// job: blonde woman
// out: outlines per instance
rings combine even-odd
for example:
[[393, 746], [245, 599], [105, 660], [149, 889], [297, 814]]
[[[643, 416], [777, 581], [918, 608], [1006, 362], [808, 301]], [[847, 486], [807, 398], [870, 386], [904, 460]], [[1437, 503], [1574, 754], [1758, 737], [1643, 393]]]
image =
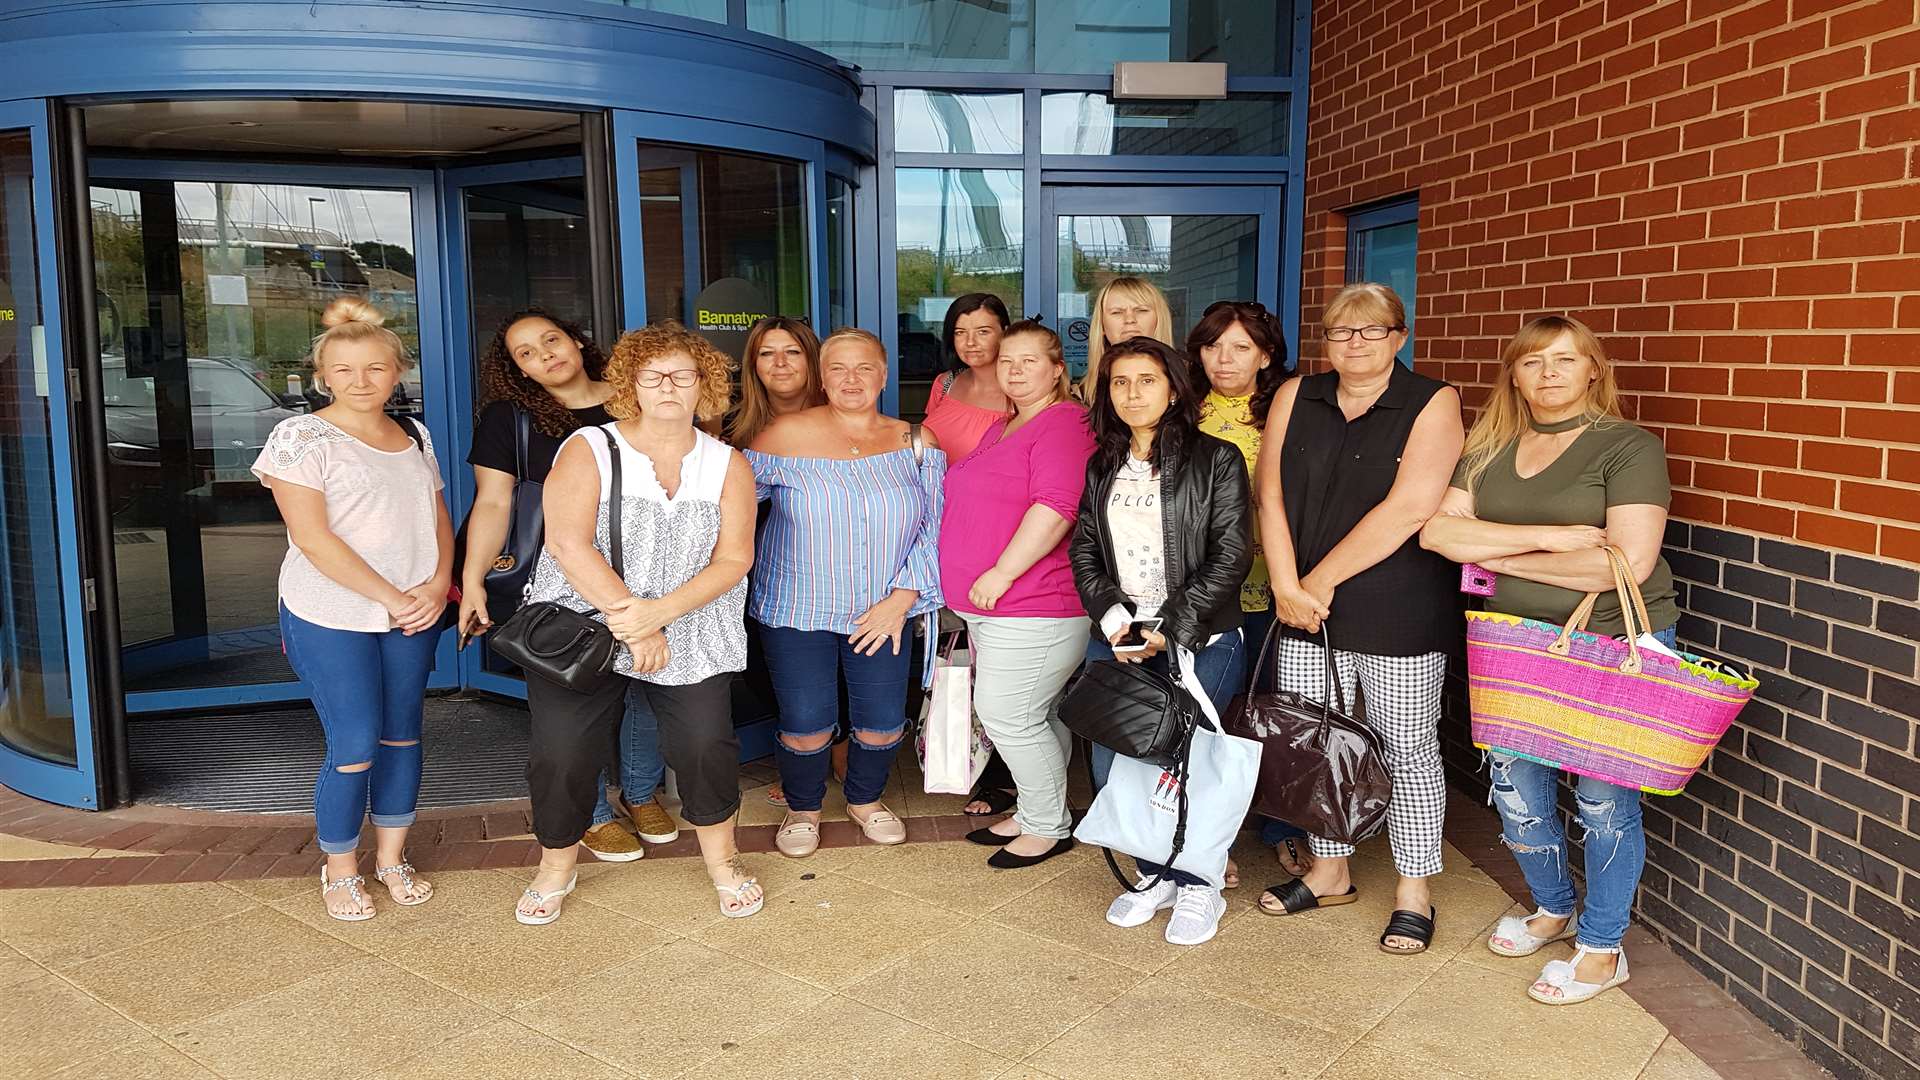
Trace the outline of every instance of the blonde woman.
[[1034, 865], [1073, 848], [1066, 791], [1071, 735], [1051, 712], [1068, 679], [1084, 660], [1090, 624], [1076, 590], [1067, 551], [1094, 446], [1084, 410], [1072, 400], [1059, 337], [1035, 321], [1014, 323], [999, 344], [996, 379], [1012, 408], [985, 432], [974, 452], [948, 469], [940, 557], [942, 592], [969, 629], [976, 670], [974, 703], [982, 723], [1010, 772], [1018, 796], [1018, 814], [967, 834], [973, 842], [1002, 849], [987, 859], [990, 866], [1009, 869]]
[[1174, 329], [1168, 302], [1159, 288], [1142, 277], [1125, 276], [1112, 279], [1098, 294], [1093, 311], [1093, 331], [1088, 348], [1088, 366], [1077, 387], [1077, 397], [1089, 406], [1096, 398], [1096, 389], [1100, 382], [1104, 354], [1116, 343], [1143, 336], [1172, 346]]
[[[1445, 787], [1437, 733], [1448, 650], [1461, 638], [1456, 569], [1420, 546], [1419, 531], [1438, 508], [1464, 436], [1458, 392], [1395, 361], [1408, 335], [1404, 305], [1391, 288], [1364, 282], [1343, 288], [1329, 303], [1321, 319], [1330, 370], [1283, 384], [1268, 414], [1256, 475], [1261, 528], [1277, 618], [1285, 625], [1279, 651], [1280, 689], [1319, 698], [1327, 662], [1321, 642], [1324, 629], [1346, 701], [1354, 702], [1356, 685], [1365, 689], [1365, 721], [1381, 735], [1393, 788], [1388, 827], [1398, 879], [1394, 909], [1379, 940], [1380, 950], [1397, 955], [1419, 954], [1430, 946], [1437, 917], [1428, 880], [1441, 871]], [[1268, 915], [1292, 915], [1357, 899], [1348, 864], [1352, 846], [1313, 836], [1313, 863], [1300, 878], [1270, 887], [1258, 901]]]
[[[1562, 624], [1587, 591], [1602, 594], [1587, 629], [1600, 635], [1625, 633], [1605, 546], [1621, 548], [1641, 586], [1654, 636], [1673, 648], [1679, 612], [1671, 573], [1660, 552], [1671, 494], [1663, 445], [1656, 436], [1621, 418], [1614, 374], [1600, 342], [1586, 326], [1571, 317], [1542, 317], [1527, 323], [1505, 347], [1493, 394], [1470, 434], [1439, 513], [1423, 528], [1423, 545], [1459, 563], [1475, 562], [1498, 575], [1487, 609]], [[1494, 802], [1503, 820], [1505, 839], [1530, 886], [1537, 910], [1530, 916], [1504, 918], [1487, 941], [1489, 950], [1505, 956], [1528, 956], [1550, 942], [1575, 937], [1575, 958], [1548, 962], [1529, 991], [1531, 998], [1554, 1005], [1584, 1001], [1629, 978], [1621, 944], [1646, 855], [1639, 791], [1587, 777], [1576, 777], [1576, 811], [1585, 831], [1587, 904], [1579, 914], [1557, 802], [1559, 769], [1496, 751], [1489, 755]]]
[[312, 699], [328, 748], [314, 789], [318, 845], [327, 857], [320, 877], [327, 914], [340, 921], [364, 921], [376, 913], [355, 865], [362, 822], [370, 810], [375, 830], [375, 874], [396, 904], [424, 904], [433, 891], [404, 857], [405, 840], [414, 818], [422, 771], [422, 704], [451, 581], [453, 530], [440, 491], [444, 483], [425, 428], [390, 418], [384, 406], [412, 362], [402, 341], [384, 326], [381, 312], [361, 298], [341, 298], [328, 306], [312, 348], [313, 368], [333, 403], [276, 425], [252, 470], [271, 491], [288, 530], [289, 546], [278, 579], [280, 625], [288, 661]]
[[[547, 601], [602, 618], [619, 642], [612, 671], [584, 692], [533, 677], [527, 683], [531, 729], [528, 774], [534, 832], [543, 849], [540, 865], [515, 911], [519, 923], [538, 925], [554, 922], [575, 885], [579, 844], [593, 814], [600, 768], [612, 756], [629, 688], [644, 695], [648, 711], [657, 718], [662, 756], [677, 777], [682, 817], [693, 827], [723, 915], [737, 919], [760, 911], [764, 894], [740, 861], [733, 828], [738, 807], [738, 741], [732, 724], [731, 677], [746, 667], [745, 576], [753, 560], [754, 498], [752, 474], [739, 454], [695, 426], [724, 413], [730, 394], [731, 361], [700, 336], [667, 322], [629, 333], [615, 347], [606, 374], [614, 392], [606, 407], [618, 422], [576, 431], [564, 442], [544, 488], [545, 545], [528, 588], [528, 603]], [[620, 501], [622, 566], [611, 566], [603, 526], [615, 498]], [[618, 491], [611, 484], [615, 453], [622, 473]]]

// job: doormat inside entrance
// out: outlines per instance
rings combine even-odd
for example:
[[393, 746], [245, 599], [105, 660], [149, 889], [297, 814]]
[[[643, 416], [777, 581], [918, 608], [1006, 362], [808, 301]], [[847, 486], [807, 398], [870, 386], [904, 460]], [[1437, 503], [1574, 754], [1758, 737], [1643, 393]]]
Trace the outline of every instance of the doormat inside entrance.
[[[314, 781], [326, 751], [317, 715], [310, 708], [217, 715], [179, 715], [129, 720], [129, 741], [136, 802], [198, 809], [262, 813], [311, 813]], [[423, 734], [424, 772], [419, 804], [421, 810], [526, 798], [528, 716], [524, 704], [482, 699], [431, 698], [426, 701]]]

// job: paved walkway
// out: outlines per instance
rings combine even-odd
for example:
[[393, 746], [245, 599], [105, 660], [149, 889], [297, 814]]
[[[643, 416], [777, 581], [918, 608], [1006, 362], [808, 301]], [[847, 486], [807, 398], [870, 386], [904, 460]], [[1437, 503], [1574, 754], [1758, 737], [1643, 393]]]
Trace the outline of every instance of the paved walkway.
[[[428, 846], [437, 896], [418, 910], [383, 902], [374, 921], [351, 925], [328, 920], [316, 895], [317, 856], [290, 837], [303, 831], [285, 817], [235, 826], [153, 808], [74, 817], [1, 792], [0, 887], [0, 983], [9, 1019], [0, 1029], [0, 1077], [174, 1078], [539, 1077], [900, 1078], [1318, 1077], [1333, 1080], [1577, 1077], [1581, 1080], [1772, 1080], [1823, 1075], [1642, 930], [1632, 931], [1633, 990], [1570, 1009], [1533, 1006], [1523, 992], [1545, 958], [1569, 954], [1564, 944], [1528, 960], [1499, 959], [1482, 946], [1486, 932], [1513, 904], [1514, 880], [1490, 812], [1455, 797], [1446, 872], [1434, 882], [1441, 923], [1433, 950], [1417, 958], [1386, 957], [1374, 945], [1392, 902], [1392, 870], [1384, 842], [1367, 845], [1355, 862], [1361, 902], [1293, 918], [1268, 918], [1253, 906], [1260, 886], [1281, 877], [1272, 855], [1247, 838], [1237, 853], [1245, 878], [1213, 943], [1185, 950], [1164, 943], [1164, 921], [1120, 931], [1100, 917], [1116, 888], [1096, 850], [1081, 849], [1029, 871], [999, 872], [984, 866], [985, 850], [953, 839], [974, 823], [954, 815], [959, 798], [910, 795], [903, 775], [897, 797], [917, 841], [893, 850], [863, 843], [850, 825], [828, 823], [826, 848], [804, 862], [758, 853], [748, 860], [769, 891], [766, 910], [745, 921], [724, 920], [687, 835], [632, 865], [583, 864], [580, 887], [556, 925], [523, 928], [509, 914], [536, 854], [517, 807], [441, 819]], [[757, 788], [746, 793], [743, 835], [763, 849], [779, 813]]]

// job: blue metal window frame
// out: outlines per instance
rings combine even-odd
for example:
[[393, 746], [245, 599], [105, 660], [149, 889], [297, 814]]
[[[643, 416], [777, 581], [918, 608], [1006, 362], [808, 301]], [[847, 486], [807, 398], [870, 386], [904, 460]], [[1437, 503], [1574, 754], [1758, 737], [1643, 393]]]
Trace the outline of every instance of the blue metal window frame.
[[[458, 469], [468, 438], [467, 425], [451, 423], [472, 413], [460, 413], [454, 384], [465, 379], [451, 369], [440, 234], [442, 218], [434, 170], [334, 166], [133, 159], [106, 155], [89, 160], [89, 180], [105, 181], [139, 179], [179, 182], [267, 183], [405, 190], [411, 195], [416, 274], [415, 283], [421, 341], [418, 363], [428, 427], [448, 490], [456, 490]], [[304, 700], [308, 697], [297, 681], [126, 693], [128, 714]], [[451, 689], [459, 686], [453, 638], [445, 634], [439, 644], [428, 689]]]
[[86, 808], [99, 808], [98, 745], [93, 721], [91, 663], [80, 556], [81, 544], [77, 514], [67, 353], [63, 339], [64, 318], [56, 243], [57, 221], [48, 107], [44, 101], [0, 102], [0, 129], [28, 131], [31, 146], [33, 177], [34, 250], [43, 341], [49, 369], [47, 378], [50, 452], [64, 632], [62, 640], [66, 654], [66, 689], [73, 713], [76, 759], [73, 765], [44, 760], [0, 743], [0, 780], [16, 791], [51, 802]]

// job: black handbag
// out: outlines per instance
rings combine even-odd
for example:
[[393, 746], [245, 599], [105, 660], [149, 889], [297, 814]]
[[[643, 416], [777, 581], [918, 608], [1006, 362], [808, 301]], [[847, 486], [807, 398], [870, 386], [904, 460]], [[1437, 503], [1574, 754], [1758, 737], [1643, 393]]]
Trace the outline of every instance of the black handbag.
[[1068, 730], [1121, 755], [1165, 767], [1178, 763], [1199, 711], [1197, 703], [1179, 681], [1139, 664], [1108, 660], [1088, 664], [1062, 702], [1058, 714]]
[[[495, 654], [521, 667], [526, 673], [578, 693], [587, 693], [603, 681], [611, 666], [619, 642], [604, 622], [550, 600], [523, 604], [489, 634], [489, 647]], [[611, 433], [601, 428], [610, 450], [609, 538], [611, 567], [624, 581], [624, 558], [621, 530], [622, 479], [621, 452]]]
[[[526, 410], [516, 405], [512, 407], [515, 423], [515, 482], [509, 514], [508, 532], [484, 579], [488, 619], [497, 626], [504, 623], [520, 605], [525, 588], [542, 549], [544, 537], [543, 484], [528, 478], [529, 447], [533, 421]], [[458, 531], [455, 542], [454, 582], [462, 582], [468, 530], [472, 516], [470, 512]]]
[[[1357, 844], [1376, 834], [1386, 823], [1392, 787], [1382, 738], [1371, 726], [1348, 715], [1324, 624], [1320, 642], [1325, 660], [1321, 700], [1285, 691], [1253, 691], [1235, 698], [1223, 723], [1228, 732], [1262, 743], [1259, 778], [1252, 804], [1256, 812], [1294, 824], [1309, 834], [1340, 843]], [[1275, 625], [1268, 632], [1255, 665], [1252, 686], [1259, 686], [1263, 667], [1272, 656]]]

